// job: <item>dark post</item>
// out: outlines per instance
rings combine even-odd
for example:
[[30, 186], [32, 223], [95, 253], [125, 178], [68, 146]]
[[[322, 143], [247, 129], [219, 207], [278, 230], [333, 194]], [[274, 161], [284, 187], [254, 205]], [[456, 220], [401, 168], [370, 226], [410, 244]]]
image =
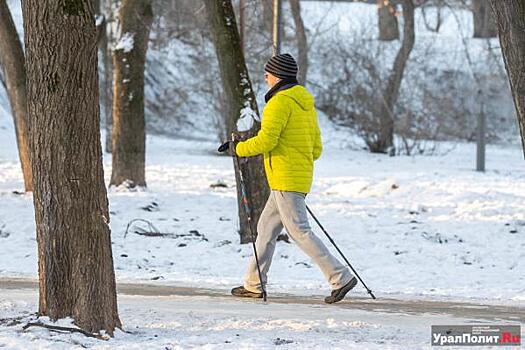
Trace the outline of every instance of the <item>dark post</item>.
[[480, 101], [480, 112], [478, 116], [477, 139], [477, 165], [476, 170], [481, 172], [485, 171], [485, 160], [486, 138], [486, 117], [484, 111], [484, 104], [483, 95], [480, 89], [478, 92], [478, 98]]

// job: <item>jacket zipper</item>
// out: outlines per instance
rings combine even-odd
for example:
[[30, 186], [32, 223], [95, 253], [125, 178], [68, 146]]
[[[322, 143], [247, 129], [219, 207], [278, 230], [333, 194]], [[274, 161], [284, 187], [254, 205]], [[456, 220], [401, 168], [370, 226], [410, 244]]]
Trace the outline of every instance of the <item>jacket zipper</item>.
[[271, 156], [272, 156], [271, 154], [271, 150], [269, 153], [269, 166], [272, 171], [273, 171], [272, 165], [272, 161]]

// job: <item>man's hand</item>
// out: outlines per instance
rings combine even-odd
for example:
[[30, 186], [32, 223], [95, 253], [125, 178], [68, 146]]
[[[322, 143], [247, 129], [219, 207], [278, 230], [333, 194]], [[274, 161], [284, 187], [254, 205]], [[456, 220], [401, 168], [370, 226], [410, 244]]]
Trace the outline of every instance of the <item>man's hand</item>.
[[233, 156], [235, 155], [235, 147], [236, 141], [228, 141], [219, 146], [218, 151], [218, 152], [222, 153], [226, 153], [225, 152], [230, 155]]

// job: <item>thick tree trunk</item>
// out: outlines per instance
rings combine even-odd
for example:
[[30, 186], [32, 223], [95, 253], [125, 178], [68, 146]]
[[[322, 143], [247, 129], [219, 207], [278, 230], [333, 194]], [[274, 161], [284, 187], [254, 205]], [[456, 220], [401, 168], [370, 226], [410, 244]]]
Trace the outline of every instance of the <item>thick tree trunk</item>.
[[24, 181], [25, 191], [32, 191], [33, 187], [32, 182], [32, 173], [30, 159], [31, 154], [29, 146], [27, 122], [26, 74], [24, 52], [14, 23], [5, 0], [0, 0], [0, 66], [3, 67], [5, 76], [5, 84], [10, 102], [15, 129], [20, 162], [22, 169]]
[[402, 80], [408, 59], [413, 48], [415, 40], [414, 15], [414, 7], [413, 0], [402, 0], [404, 25], [402, 44], [396, 56], [392, 70], [385, 89], [378, 104], [379, 108], [380, 127], [379, 134], [376, 140], [368, 145], [372, 152], [386, 153], [395, 154], [393, 139], [394, 133], [394, 108], [397, 101]]
[[399, 31], [395, 8], [391, 0], [377, 0], [378, 18], [379, 36], [379, 40], [384, 41], [391, 41], [399, 39]]
[[120, 324], [117, 309], [116, 288], [111, 244], [107, 195], [104, 183], [100, 137], [100, 127], [97, 57], [97, 35], [93, 17], [92, 3], [87, 1], [22, 0], [25, 33], [29, 127], [31, 139], [35, 213], [39, 262], [39, 314], [47, 316], [54, 320], [71, 316], [77, 325], [90, 332], [107, 331], [110, 335]]
[[511, 88], [516, 109], [523, 147], [525, 157], [525, 1], [521, 0], [508, 0], [504, 1], [498, 0], [491, 0], [492, 9], [496, 20], [501, 46], [506, 68], [509, 78]]
[[472, 0], [472, 10], [474, 26], [474, 38], [492, 38], [497, 36], [497, 31], [495, 22], [493, 14], [490, 8], [489, 0]]
[[120, 32], [118, 41], [113, 53], [114, 83], [113, 107], [112, 146], [112, 174], [110, 184], [117, 186], [123, 184], [132, 188], [136, 186], [146, 187], [145, 172], [145, 141], [144, 90], [144, 75], [150, 28], [153, 18], [151, 0], [124, 0], [121, 5], [119, 15]]
[[300, 84], [304, 85], [306, 82], [308, 66], [308, 47], [305, 27], [301, 15], [300, 0], [289, 0], [290, 2], [291, 10], [295, 25], [296, 33], [296, 37], [298, 49], [298, 63], [299, 69], [298, 76], [298, 80]]
[[[252, 88], [244, 58], [240, 45], [239, 35], [233, 10], [231, 0], [206, 0], [204, 1], [217, 54], [226, 101], [227, 109], [225, 117], [226, 130], [228, 135], [232, 132], [242, 132], [243, 136], [248, 137], [255, 135], [260, 128], [260, 120], [255, 96]], [[256, 234], [256, 225], [269, 194], [269, 190], [263, 169], [262, 156], [243, 159], [241, 167], [247, 186], [246, 190], [252, 213], [252, 230]], [[246, 243], [252, 241], [248, 228], [248, 221], [241, 204], [238, 170], [236, 172], [241, 243]]]

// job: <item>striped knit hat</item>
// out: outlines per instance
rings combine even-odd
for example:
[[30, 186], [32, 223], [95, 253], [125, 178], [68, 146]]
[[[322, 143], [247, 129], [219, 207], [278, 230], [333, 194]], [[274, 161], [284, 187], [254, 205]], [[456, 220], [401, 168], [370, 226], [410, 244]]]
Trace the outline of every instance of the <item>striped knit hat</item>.
[[298, 70], [297, 64], [294, 58], [290, 54], [286, 53], [287, 54], [279, 54], [275, 56], [271, 57], [265, 65], [264, 70], [267, 72], [272, 74], [277, 77], [282, 79], [291, 78], [296, 78]]

